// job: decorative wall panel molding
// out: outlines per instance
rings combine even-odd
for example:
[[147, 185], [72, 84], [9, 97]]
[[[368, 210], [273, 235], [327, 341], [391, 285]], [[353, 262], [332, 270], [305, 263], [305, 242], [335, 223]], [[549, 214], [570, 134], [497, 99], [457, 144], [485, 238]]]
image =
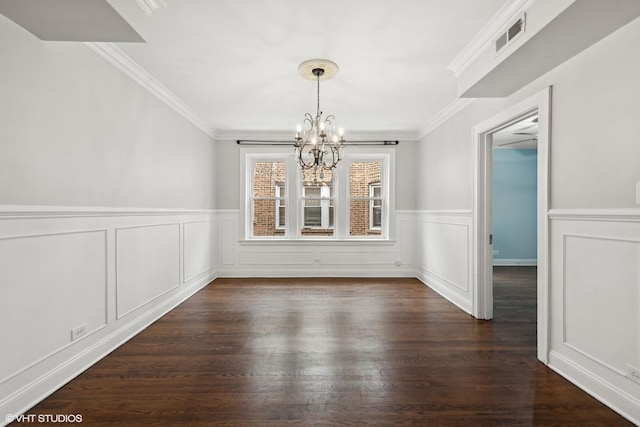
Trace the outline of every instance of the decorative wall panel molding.
[[261, 250], [242, 250], [240, 253], [240, 258], [239, 263], [246, 266], [257, 265], [267, 265], [271, 266], [276, 265], [280, 267], [306, 265], [312, 265], [314, 262], [314, 251], [286, 250], [281, 250], [273, 248], [267, 251]]
[[[76, 340], [82, 339], [105, 326], [107, 321], [107, 301], [106, 230], [87, 231], [0, 238], [0, 282], [2, 286], [2, 295], [0, 299], [0, 312], [5, 320], [0, 328], [0, 342], [5, 345], [0, 366], [0, 384], [72, 344], [71, 330], [84, 324], [83, 333]], [[5, 351], [10, 348], [15, 351]]]
[[[61, 386], [216, 278], [214, 245], [217, 211], [195, 210], [21, 206], [0, 205], [0, 283], [2, 287], [0, 310], [12, 322], [0, 322], [0, 340], [5, 344], [0, 361], [0, 414], [20, 414]], [[130, 314], [119, 318], [116, 303], [119, 297], [122, 310]], [[201, 235], [209, 227], [210, 234]], [[119, 282], [116, 296], [116, 277]]]
[[175, 288], [180, 285], [180, 224], [148, 225], [116, 229], [116, 285], [117, 317], [121, 318]]
[[471, 276], [472, 272], [471, 241], [472, 216], [470, 211], [452, 210], [444, 210], [440, 211], [424, 211], [419, 214], [417, 219], [418, 239], [420, 246], [417, 252], [420, 256], [418, 278], [437, 292], [468, 313], [472, 312], [472, 301]]
[[[640, 326], [638, 313], [640, 298], [640, 241], [568, 234], [564, 235], [563, 249], [565, 262], [563, 287], [564, 301], [564, 344], [624, 377], [627, 365], [638, 360], [638, 352], [640, 348]], [[608, 313], [599, 317], [598, 313]]]
[[396, 261], [399, 257], [396, 251], [370, 250], [367, 249], [354, 252], [353, 250], [318, 250], [319, 257], [318, 259], [321, 264], [326, 265], [333, 265], [337, 266], [342, 265], [353, 265], [355, 264], [363, 266], [380, 265], [394, 265]]
[[415, 248], [415, 211], [397, 211], [395, 228], [398, 232], [395, 239], [385, 241], [372, 239], [361, 239], [334, 241], [329, 239], [307, 240], [271, 240], [239, 241], [238, 236], [242, 222], [239, 211], [225, 211], [217, 216], [222, 240], [220, 245], [222, 249], [219, 275], [227, 277], [307, 277], [311, 276], [324, 277], [337, 276], [354, 277], [415, 277], [416, 271], [412, 259]]
[[210, 220], [190, 222], [183, 223], [183, 283], [186, 283], [200, 275], [204, 274], [211, 270], [215, 267], [215, 236], [214, 232], [215, 226], [215, 222]]
[[613, 209], [609, 210], [554, 210], [550, 212], [551, 223], [550, 340], [550, 367], [581, 387], [636, 423], [640, 423], [640, 386], [627, 377], [627, 366], [640, 367], [640, 215], [637, 209]]

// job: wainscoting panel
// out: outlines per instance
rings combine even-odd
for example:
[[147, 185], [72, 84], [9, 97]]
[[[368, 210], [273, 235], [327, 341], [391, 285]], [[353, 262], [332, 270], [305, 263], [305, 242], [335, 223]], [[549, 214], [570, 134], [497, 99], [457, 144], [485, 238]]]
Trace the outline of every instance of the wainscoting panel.
[[640, 273], [640, 242], [596, 237], [565, 234], [564, 239], [565, 266], [564, 271], [564, 306], [565, 344], [606, 367], [615, 371], [624, 377], [627, 364], [638, 355], [640, 331], [637, 323]]
[[223, 265], [228, 266], [235, 264], [235, 254], [238, 243], [238, 227], [239, 225], [237, 212], [231, 215], [227, 213], [221, 218], [220, 225], [222, 240], [220, 243], [221, 247], [221, 261]]
[[371, 250], [359, 250], [355, 252], [351, 250], [319, 250], [319, 262], [324, 265], [351, 265], [355, 264], [363, 266], [378, 265], [388, 265], [393, 266], [398, 256], [395, 251]]
[[314, 264], [314, 251], [305, 250], [294, 250], [293, 248], [289, 250], [285, 250], [277, 248], [272, 248], [268, 251], [260, 250], [244, 250], [240, 252], [240, 264], [248, 266], [259, 265], [274, 266], [272, 265], [283, 266], [310, 265]]
[[117, 317], [120, 318], [180, 285], [180, 224], [164, 224], [116, 229], [116, 273], [117, 295]]
[[470, 313], [472, 309], [472, 291], [471, 287], [472, 261], [471, 257], [472, 219], [471, 213], [466, 211], [432, 211], [419, 213], [418, 224], [420, 246], [418, 252], [420, 259], [419, 278], [425, 283], [465, 311]]
[[28, 236], [0, 239], [0, 281], [2, 289], [0, 300], [0, 312], [3, 318], [0, 330], [0, 342], [3, 347], [0, 366], [0, 383], [32, 366], [52, 354], [71, 344], [72, 340], [71, 330], [84, 324], [82, 336], [78, 336], [78, 341], [106, 325], [107, 319], [107, 305], [106, 230]]
[[415, 211], [396, 211], [396, 222], [392, 228], [398, 232], [390, 241], [355, 239], [338, 241], [327, 239], [293, 241], [293, 240], [275, 240], [238, 241], [242, 220], [240, 211], [225, 211], [218, 216], [222, 240], [221, 245], [222, 251], [219, 275], [225, 277], [333, 277], [337, 276], [352, 277], [415, 277], [415, 266], [412, 260], [415, 247]]
[[405, 265], [414, 265], [414, 256], [417, 247], [416, 236], [416, 216], [413, 212], [409, 215], [406, 213], [397, 214], [397, 230], [398, 240], [401, 242], [409, 242], [400, 246], [399, 258], [398, 260]]
[[629, 369], [640, 370], [640, 215], [634, 210], [629, 212], [551, 211], [551, 239], [550, 366], [584, 389], [636, 423], [640, 423], [640, 385], [629, 378]]
[[217, 275], [215, 253], [217, 211], [186, 210], [25, 206], [0, 205], [0, 341], [2, 348], [0, 359], [0, 425], [4, 424], [8, 414], [20, 414], [51, 393], [212, 281]]
[[186, 283], [198, 276], [207, 272], [214, 268], [215, 262], [214, 243], [214, 231], [215, 223], [211, 221], [201, 221], [197, 222], [184, 223], [183, 238], [184, 257], [183, 260], [183, 282]]

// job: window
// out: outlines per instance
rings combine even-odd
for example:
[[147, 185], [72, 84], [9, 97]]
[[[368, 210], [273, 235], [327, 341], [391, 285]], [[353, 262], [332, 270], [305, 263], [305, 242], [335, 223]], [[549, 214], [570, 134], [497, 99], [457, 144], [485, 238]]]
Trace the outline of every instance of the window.
[[389, 239], [392, 234], [393, 209], [394, 201], [389, 189], [393, 180], [393, 150], [387, 148], [375, 150], [368, 146], [366, 151], [360, 147], [353, 147], [348, 151], [348, 156], [339, 163], [336, 170], [326, 171], [316, 177], [312, 171], [300, 171], [294, 156], [280, 148], [252, 148], [242, 149], [245, 168], [244, 173], [245, 204], [243, 210], [246, 223], [244, 235], [245, 239], [278, 239], [295, 240], [316, 239], [337, 240], [360, 239]]
[[251, 184], [251, 190], [252, 236], [274, 236], [284, 234], [284, 230], [286, 223], [285, 194], [286, 188], [284, 182], [286, 182], [286, 163], [283, 161], [256, 161], [252, 163]]
[[350, 194], [349, 214], [350, 220], [349, 234], [352, 236], [359, 236], [380, 235], [382, 231], [382, 219], [383, 197], [381, 180], [383, 171], [383, 161], [351, 161], [350, 166], [349, 182]]

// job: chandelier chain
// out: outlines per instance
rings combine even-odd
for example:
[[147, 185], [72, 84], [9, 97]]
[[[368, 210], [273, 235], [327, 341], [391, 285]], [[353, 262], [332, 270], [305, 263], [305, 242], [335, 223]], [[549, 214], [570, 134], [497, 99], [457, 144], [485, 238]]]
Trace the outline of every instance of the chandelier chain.
[[319, 74], [316, 76], [317, 80], [317, 117], [320, 113], [320, 84], [319, 82], [320, 76]]

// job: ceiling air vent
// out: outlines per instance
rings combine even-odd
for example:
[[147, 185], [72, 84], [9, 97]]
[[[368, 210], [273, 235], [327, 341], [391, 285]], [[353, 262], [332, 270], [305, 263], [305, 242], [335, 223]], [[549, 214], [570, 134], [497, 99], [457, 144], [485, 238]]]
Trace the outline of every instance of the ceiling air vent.
[[523, 33], [525, 29], [525, 15], [523, 12], [518, 19], [509, 26], [507, 30], [499, 34], [494, 43], [495, 51], [497, 53], [507, 46]]

